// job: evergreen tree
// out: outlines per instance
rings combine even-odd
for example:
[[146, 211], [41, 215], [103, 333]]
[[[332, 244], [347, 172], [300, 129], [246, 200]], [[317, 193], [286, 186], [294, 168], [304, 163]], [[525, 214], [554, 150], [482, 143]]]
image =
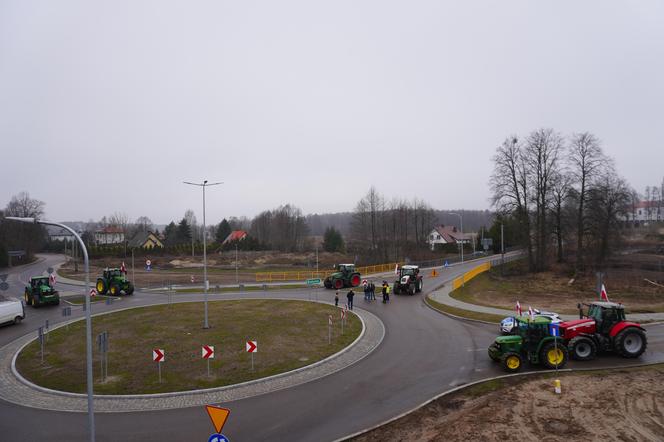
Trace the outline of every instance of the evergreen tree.
[[216, 231], [216, 240], [220, 243], [224, 241], [228, 236], [231, 232], [231, 227], [228, 221], [224, 218], [219, 225]]
[[344, 250], [344, 241], [342, 236], [340, 232], [333, 227], [328, 227], [325, 231], [324, 235], [324, 239], [323, 246], [324, 250], [328, 252], [340, 252]]
[[176, 224], [172, 221], [165, 227], [164, 232], [164, 239], [166, 244], [169, 245], [173, 245], [177, 243], [177, 228]]
[[190, 226], [184, 217], [180, 222], [177, 227], [177, 242], [182, 243], [191, 241], [192, 235]]

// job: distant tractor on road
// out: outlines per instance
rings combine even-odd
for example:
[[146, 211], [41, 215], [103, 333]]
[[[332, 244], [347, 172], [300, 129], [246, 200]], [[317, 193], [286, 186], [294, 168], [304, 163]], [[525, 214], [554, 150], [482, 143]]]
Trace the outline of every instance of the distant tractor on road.
[[97, 279], [96, 286], [96, 290], [99, 295], [103, 295], [107, 293], [114, 296], [120, 295], [122, 291], [127, 295], [132, 295], [134, 291], [134, 287], [132, 283], [126, 279], [125, 273], [120, 268], [114, 268], [110, 269], [108, 268], [103, 271], [102, 276]]
[[361, 279], [360, 273], [356, 271], [354, 264], [338, 264], [335, 268], [335, 272], [328, 276], [324, 280], [324, 286], [329, 289], [340, 289], [346, 287], [356, 287], [360, 285]]
[[421, 292], [423, 287], [423, 277], [420, 273], [419, 267], [414, 265], [403, 265], [399, 270], [398, 279], [394, 282], [393, 289], [394, 294], [406, 293], [412, 295]]
[[49, 284], [49, 277], [43, 277], [31, 277], [29, 285], [25, 287], [24, 295], [25, 303], [34, 307], [37, 308], [42, 305], [50, 304], [57, 305], [60, 303], [60, 298], [59, 293]]
[[578, 360], [592, 360], [599, 351], [613, 351], [626, 358], [637, 358], [646, 350], [647, 344], [646, 330], [637, 323], [626, 321], [624, 308], [622, 304], [611, 302], [593, 302], [588, 305], [588, 313], [584, 316], [582, 305], [578, 305], [582, 319], [560, 322], [560, 336], [565, 340], [571, 356]]

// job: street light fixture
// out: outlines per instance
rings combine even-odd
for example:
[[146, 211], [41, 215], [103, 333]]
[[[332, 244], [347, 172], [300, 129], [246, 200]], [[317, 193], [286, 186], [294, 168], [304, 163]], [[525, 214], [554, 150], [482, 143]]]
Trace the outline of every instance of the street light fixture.
[[208, 180], [204, 180], [203, 183], [196, 183], [188, 182], [184, 181], [185, 184], [197, 186], [202, 187], [203, 191], [203, 246], [204, 268], [204, 327], [205, 329], [209, 328], [208, 319], [208, 287], [207, 268], [206, 245], [207, 239], [206, 222], [205, 199], [205, 187], [223, 184], [223, 182], [209, 183], [208, 185]]
[[455, 215], [459, 217], [460, 219], [460, 228], [462, 240], [461, 243], [461, 263], [465, 262], [464, 261], [463, 247], [464, 245], [463, 230], [463, 226], [462, 215], [457, 213], [449, 213], [449, 215]]
[[88, 419], [90, 441], [95, 442], [95, 431], [93, 401], [93, 382], [92, 359], [91, 313], [89, 290], [90, 279], [89, 274], [89, 264], [88, 253], [85, 244], [75, 230], [63, 224], [26, 217], [7, 217], [4, 219], [27, 223], [49, 225], [59, 227], [68, 231], [74, 236], [80, 245], [82, 250], [84, 259], [85, 281], [85, 289], [86, 333], [86, 361], [87, 383]]

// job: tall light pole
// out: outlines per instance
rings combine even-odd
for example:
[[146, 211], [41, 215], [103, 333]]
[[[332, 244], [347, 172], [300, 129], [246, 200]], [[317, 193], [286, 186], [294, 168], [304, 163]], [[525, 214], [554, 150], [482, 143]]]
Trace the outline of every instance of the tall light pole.
[[463, 235], [463, 228], [462, 215], [457, 213], [449, 213], [450, 215], [454, 215], [459, 216], [460, 220], [460, 228], [462, 240], [461, 243], [461, 263], [465, 262], [464, 261], [464, 255], [463, 248], [464, 242]]
[[207, 180], [204, 180], [202, 183], [183, 182], [186, 184], [202, 187], [203, 191], [203, 247], [204, 269], [204, 327], [205, 329], [209, 328], [208, 319], [208, 287], [207, 268], [206, 245], [207, 240], [206, 221], [205, 198], [205, 187], [223, 184], [222, 182], [210, 183], [209, 185]]
[[89, 437], [91, 442], [95, 442], [95, 431], [93, 401], [93, 382], [92, 359], [91, 315], [91, 311], [89, 291], [90, 278], [89, 277], [89, 264], [88, 253], [84, 243], [75, 230], [63, 224], [35, 219], [26, 217], [7, 217], [4, 219], [34, 224], [50, 225], [62, 228], [72, 233], [80, 245], [82, 250], [84, 259], [85, 281], [85, 291], [84, 295], [85, 299], [86, 315], [86, 362], [88, 414]]

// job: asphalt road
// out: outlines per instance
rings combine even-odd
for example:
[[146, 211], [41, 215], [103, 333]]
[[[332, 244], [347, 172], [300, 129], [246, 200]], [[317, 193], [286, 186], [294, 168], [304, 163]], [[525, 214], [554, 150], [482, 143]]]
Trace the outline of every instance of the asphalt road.
[[[502, 370], [487, 357], [486, 350], [497, 334], [497, 326], [455, 320], [435, 312], [423, 304], [421, 296], [391, 296], [392, 301], [386, 305], [379, 302], [365, 303], [360, 292], [355, 304], [376, 314], [385, 323], [386, 333], [384, 341], [373, 353], [358, 363], [332, 375], [300, 386], [230, 403], [218, 404], [231, 409], [231, 414], [223, 432], [231, 441], [330, 441], [377, 424], [414, 407], [451, 387], [491, 376], [503, 374]], [[130, 413], [99, 413], [95, 415], [97, 441], [207, 441], [213, 429], [203, 406], [176, 410]], [[70, 441], [87, 440], [87, 425], [86, 414], [47, 411], [18, 406], [0, 401], [0, 434], [3, 440], [32, 441]], [[48, 318], [52, 324], [61, 321], [60, 308], [27, 308], [28, 317], [21, 325], [0, 327], [0, 346], [27, 333], [32, 333]], [[19, 269], [10, 276], [10, 293], [21, 296], [23, 282], [57, 262], [58, 257], [49, 256], [45, 260]], [[664, 326], [648, 326], [649, 347], [640, 362], [664, 361]], [[138, 292], [111, 306], [94, 305], [93, 312], [139, 305], [168, 302], [163, 294]], [[446, 269], [436, 278], [425, 277], [425, 292], [474, 266], [476, 262]], [[599, 367], [630, 364], [635, 362], [612, 356], [603, 356], [589, 363], [570, 362], [569, 367]], [[311, 294], [305, 290], [281, 290], [259, 294], [265, 297], [308, 299]], [[173, 299], [202, 299], [202, 295], [176, 295]], [[210, 295], [210, 299], [229, 299], [239, 294]], [[332, 300], [333, 292], [320, 289], [319, 296]], [[72, 317], [83, 316], [80, 308], [73, 307]], [[59, 285], [60, 290], [82, 290], [71, 286]], [[210, 318], [211, 326], [219, 326], [214, 318]], [[260, 296], [255, 292], [245, 296]]]

